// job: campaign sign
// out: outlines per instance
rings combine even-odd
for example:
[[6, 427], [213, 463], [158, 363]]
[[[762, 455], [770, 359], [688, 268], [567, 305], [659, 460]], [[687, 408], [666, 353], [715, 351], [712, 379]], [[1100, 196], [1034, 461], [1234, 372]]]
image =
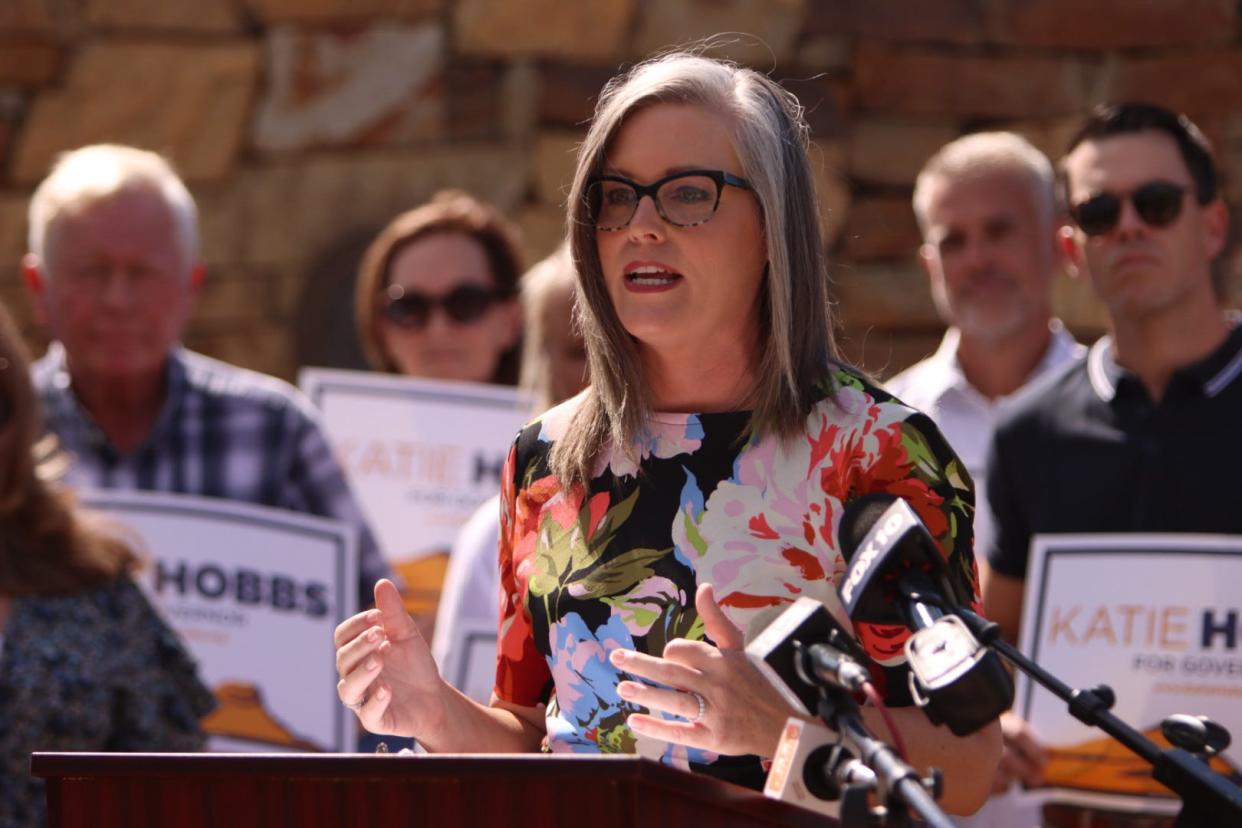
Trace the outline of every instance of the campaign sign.
[[357, 590], [356, 532], [343, 522], [220, 499], [157, 493], [84, 491], [81, 502], [111, 519], [146, 561], [137, 579], [159, 611], [185, 643], [198, 664], [201, 678], [216, 696], [219, 707], [202, 721], [212, 750], [274, 752], [353, 751], [357, 736], [355, 717], [338, 702], [333, 631], [340, 622], [356, 612]]
[[498, 492], [504, 463], [516, 433], [532, 416], [531, 398], [513, 388], [470, 383], [439, 381], [353, 371], [303, 368], [298, 384], [320, 409], [323, 428], [347, 475], [385, 557], [403, 582], [407, 609], [419, 620], [428, 641], [454, 536], [480, 503]]
[[[1170, 745], [1160, 732], [1162, 719], [1176, 713], [1205, 715], [1228, 728], [1235, 744], [1209, 762], [1212, 769], [1240, 784], [1242, 729], [1242, 536], [1105, 534], [1037, 536], [1033, 541], [1027, 581], [1022, 632], [1022, 649], [1045, 669], [1071, 687], [1085, 690], [1105, 682], [1116, 692], [1115, 715], [1164, 749]], [[1181, 804], [1168, 789], [1151, 778], [1151, 766], [1098, 729], [1088, 727], [1070, 715], [1065, 702], [1021, 675], [1014, 708], [1032, 724], [1050, 752], [1045, 800], [1155, 813], [1174, 813]]]
[[450, 645], [441, 653], [437, 653], [437, 661], [443, 678], [471, 698], [484, 704], [488, 703], [495, 683], [497, 656], [497, 626], [478, 619], [457, 619], [458, 628]]

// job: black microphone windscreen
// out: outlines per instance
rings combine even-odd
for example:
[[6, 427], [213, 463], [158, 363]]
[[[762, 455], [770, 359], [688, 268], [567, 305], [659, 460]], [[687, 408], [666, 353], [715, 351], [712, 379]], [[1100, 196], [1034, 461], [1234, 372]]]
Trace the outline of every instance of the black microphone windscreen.
[[886, 493], [876, 493], [859, 497], [846, 505], [839, 524], [838, 535], [841, 553], [847, 563], [851, 561], [854, 555], [868, 533], [884, 514], [887, 509], [898, 499], [894, 496]]

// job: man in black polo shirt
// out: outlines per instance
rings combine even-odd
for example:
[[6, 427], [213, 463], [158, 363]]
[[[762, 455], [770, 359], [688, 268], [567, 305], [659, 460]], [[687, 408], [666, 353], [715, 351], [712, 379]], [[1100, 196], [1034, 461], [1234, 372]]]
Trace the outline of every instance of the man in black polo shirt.
[[[987, 490], [997, 531], [986, 557], [983, 590], [984, 609], [1011, 641], [1017, 641], [1030, 541], [1035, 534], [1098, 532], [1201, 532], [1242, 534], [1242, 506], [1236, 474], [1242, 463], [1242, 441], [1235, 435], [1242, 418], [1242, 332], [1224, 311], [1213, 285], [1212, 264], [1224, 247], [1229, 216], [1218, 195], [1215, 167], [1207, 141], [1188, 119], [1153, 105], [1127, 104], [1098, 108], [1078, 133], [1060, 164], [1062, 189], [1073, 225], [1062, 228], [1062, 243], [1072, 267], [1087, 275], [1108, 311], [1111, 333], [1093, 345], [1086, 357], [1030, 389], [998, 423], [988, 465]], [[1012, 744], [1003, 765], [1003, 785], [1015, 778], [1038, 782], [1039, 751]]]

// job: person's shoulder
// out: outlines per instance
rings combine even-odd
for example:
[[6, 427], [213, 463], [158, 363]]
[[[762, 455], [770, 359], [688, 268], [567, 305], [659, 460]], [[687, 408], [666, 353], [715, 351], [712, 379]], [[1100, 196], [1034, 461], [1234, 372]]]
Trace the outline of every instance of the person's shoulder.
[[952, 450], [941, 429], [929, 415], [899, 399], [855, 368], [837, 365], [821, 386], [827, 392], [816, 406], [808, 425], [809, 433], [827, 434], [826, 429], [836, 429], [835, 439], [858, 445], [869, 445], [877, 439], [881, 444], [897, 438], [927, 447], [934, 453], [949, 456]]
[[907, 404], [920, 409], [928, 407], [943, 393], [947, 384], [944, 366], [941, 360], [934, 355], [915, 363], [886, 381], [883, 386], [887, 391]]
[[89, 640], [97, 640], [111, 636], [124, 636], [124, 630], [135, 625], [135, 619], [146, 619], [153, 611], [144, 593], [128, 573], [121, 572], [98, 583], [64, 595], [48, 596], [26, 599], [38, 606], [40, 614], [48, 619], [56, 619], [73, 627]]
[[247, 406], [296, 414], [312, 419], [316, 417], [313, 406], [307, 397], [293, 385], [280, 378], [238, 366], [187, 349], [179, 349], [173, 354], [183, 364], [188, 385], [194, 392], [237, 406]]
[[528, 446], [538, 443], [554, 444], [566, 434], [575, 415], [586, 399], [590, 388], [550, 408], [527, 423], [520, 431], [517, 439], [519, 446]]
[[927, 417], [921, 411], [899, 398], [888, 388], [880, 385], [857, 368], [841, 364], [834, 364], [818, 386], [820, 394], [814, 410], [817, 414], [834, 416], [839, 418], [844, 414], [846, 421], [856, 420], [860, 423], [873, 423], [877, 420], [890, 421]]
[[123, 571], [82, 594], [83, 599], [99, 609], [100, 613], [114, 620], [121, 620], [136, 614], [141, 615], [151, 610], [150, 602], [131, 574]]
[[[178, 705], [187, 705], [191, 712], [186, 716], [187, 728], [191, 733], [199, 732], [193, 722], [216, 707], [214, 698], [198, 677], [197, 664], [178, 635], [155, 608], [145, 591], [130, 572], [122, 572], [81, 596], [91, 605], [98, 620], [92, 633], [100, 642], [100, 656], [108, 660], [107, 671], [117, 681], [139, 684], [143, 692], [158, 698], [162, 692], [176, 695]], [[166, 706], [158, 715], [173, 715]]]
[[1088, 417], [1095, 416], [1095, 406], [1098, 400], [1089, 378], [1086, 358], [1080, 356], [1047, 371], [1030, 382], [998, 405], [992, 438], [993, 451], [1003, 451], [1010, 457], [1020, 456], [1032, 462], [1042, 457], [1052, 456], [1045, 451], [1046, 446], [1079, 429]]
[[1213, 353], [1199, 363], [1204, 369], [1201, 374], [1196, 365], [1190, 369], [1204, 379], [1203, 388], [1208, 397], [1229, 409], [1234, 410], [1242, 403], [1242, 312], [1231, 311], [1226, 314], [1226, 320], [1231, 327], [1224, 341]]
[[1032, 380], [999, 404], [997, 418], [997, 431], [1019, 428], [1042, 427], [1061, 416], [1067, 410], [1067, 406], [1078, 407], [1084, 397], [1093, 393], [1089, 377], [1085, 355], [1081, 354], [1050, 369]]
[[886, 381], [884, 386], [899, 396], [932, 371], [934, 361], [930, 356], [912, 364]]
[[478, 505], [474, 511], [458, 531], [458, 537], [469, 536], [476, 536], [491, 529], [495, 526], [500, 509], [500, 496], [498, 492], [489, 497]]
[[511, 447], [516, 475], [520, 479], [525, 477], [530, 469], [546, 465], [556, 442], [567, 433], [571, 422], [586, 397], [587, 391], [585, 390], [577, 395], [554, 406], [526, 423], [516, 434]]

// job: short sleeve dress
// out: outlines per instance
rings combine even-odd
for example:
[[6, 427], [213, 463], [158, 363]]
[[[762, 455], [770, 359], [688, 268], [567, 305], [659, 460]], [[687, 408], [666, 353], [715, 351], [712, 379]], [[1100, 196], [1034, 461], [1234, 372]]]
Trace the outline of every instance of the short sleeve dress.
[[[639, 707], [620, 699], [615, 687], [625, 677], [606, 657], [613, 648], [631, 648], [658, 656], [673, 638], [705, 639], [704, 627], [693, 605], [697, 584], [710, 582], [726, 614], [742, 631], [763, 610], [809, 596], [845, 618], [834, 588], [846, 568], [836, 535], [843, 508], [854, 498], [881, 491], [904, 498], [923, 519], [947, 560], [950, 576], [979, 596], [972, 546], [973, 488], [967, 472], [930, 419], [845, 369], [828, 375], [800, 436], [785, 440], [749, 431], [750, 413], [655, 414], [644, 439], [632, 452], [602, 450], [588, 487], [565, 488], [550, 471], [549, 456], [582, 397], [557, 406], [517, 435], [502, 483], [500, 562], [502, 592], [496, 694], [503, 701], [526, 706], [546, 705], [546, 749], [555, 752], [641, 753], [677, 767], [704, 772], [751, 787], [763, 786], [761, 757], [720, 755], [638, 737], [624, 722]], [[874, 678], [889, 705], [910, 705], [903, 646], [909, 633], [903, 628], [859, 624], [854, 630], [871, 658]]]

